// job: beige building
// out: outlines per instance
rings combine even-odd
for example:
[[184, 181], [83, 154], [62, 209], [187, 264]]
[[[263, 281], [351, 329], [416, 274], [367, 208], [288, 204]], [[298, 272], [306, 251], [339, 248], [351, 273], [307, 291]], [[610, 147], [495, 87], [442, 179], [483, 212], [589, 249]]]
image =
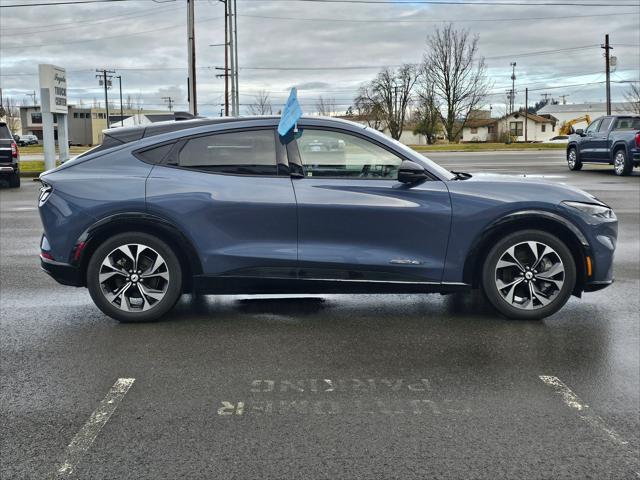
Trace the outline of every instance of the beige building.
[[[105, 108], [81, 107], [70, 105], [68, 112], [68, 126], [69, 140], [72, 145], [96, 145], [102, 143], [103, 131], [108, 128]], [[122, 118], [125, 126], [130, 123], [129, 118], [145, 118], [145, 123], [152, 123], [156, 121], [170, 120], [174, 118], [171, 112], [156, 110], [125, 109], [121, 117], [119, 109], [109, 110], [111, 127], [118, 127]], [[39, 106], [24, 106], [19, 109], [23, 135], [28, 134], [36, 135], [41, 141], [42, 137], [42, 114]], [[54, 113], [54, 134], [57, 141], [57, 119]]]

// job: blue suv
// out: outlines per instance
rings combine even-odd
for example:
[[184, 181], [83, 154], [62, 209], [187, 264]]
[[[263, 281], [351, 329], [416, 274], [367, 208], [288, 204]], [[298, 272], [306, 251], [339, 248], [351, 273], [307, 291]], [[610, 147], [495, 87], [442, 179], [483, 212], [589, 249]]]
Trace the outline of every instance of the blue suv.
[[573, 295], [603, 288], [613, 282], [613, 257], [617, 234], [617, 218], [611, 209], [590, 194], [568, 186], [509, 176], [450, 172], [403, 145], [363, 125], [332, 119], [303, 117], [286, 138], [277, 134], [278, 117], [188, 120], [106, 131], [101, 146], [41, 175], [39, 210], [44, 229], [40, 255], [42, 268], [62, 284], [87, 287], [96, 305], [107, 315], [124, 322], [153, 321], [169, 311], [182, 294], [345, 293], [445, 293], [481, 287], [489, 302], [506, 317], [517, 319], [539, 319], [555, 313]]

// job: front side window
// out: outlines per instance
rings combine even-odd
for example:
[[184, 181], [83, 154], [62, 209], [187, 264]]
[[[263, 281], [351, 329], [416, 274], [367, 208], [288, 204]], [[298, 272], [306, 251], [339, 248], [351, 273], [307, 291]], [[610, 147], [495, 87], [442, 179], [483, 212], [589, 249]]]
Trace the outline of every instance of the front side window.
[[598, 130], [599, 132], [603, 132], [608, 131], [614, 119], [611, 117], [605, 117], [601, 123], [599, 128]]
[[588, 126], [585, 132], [586, 133], [592, 133], [598, 130], [598, 128], [602, 120], [602, 118], [598, 118]]
[[309, 177], [319, 177], [381, 179], [397, 180], [398, 170], [402, 160], [398, 156], [370, 141], [357, 136], [338, 132], [305, 128], [297, 139], [298, 148], [305, 171], [305, 175]]
[[240, 132], [213, 134], [189, 139], [180, 151], [178, 158], [178, 165], [182, 167], [218, 173], [245, 175], [277, 175], [275, 138], [273, 130], [254, 130]]

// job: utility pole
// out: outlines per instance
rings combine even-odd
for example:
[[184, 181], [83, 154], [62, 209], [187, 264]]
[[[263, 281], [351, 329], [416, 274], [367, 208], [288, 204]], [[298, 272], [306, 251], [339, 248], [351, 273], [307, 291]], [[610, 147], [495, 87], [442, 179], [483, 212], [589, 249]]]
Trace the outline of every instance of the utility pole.
[[610, 51], [614, 48], [610, 46], [609, 39], [609, 34], [605, 34], [605, 43], [601, 44], [601, 48], [605, 50], [605, 55], [606, 83], [606, 105], [607, 115], [611, 115], [611, 101], [610, 78]]
[[106, 121], [107, 129], [110, 127], [109, 118], [108, 90], [111, 86], [112, 75], [107, 75], [115, 73], [115, 70], [97, 69], [96, 72], [100, 73], [95, 77], [99, 79], [99, 84], [104, 86], [105, 101]]
[[233, 0], [233, 21], [234, 29], [233, 33], [234, 39], [234, 49], [235, 71], [235, 83], [236, 105], [236, 116], [240, 115], [239, 88], [239, 77], [238, 73], [239, 71], [238, 52], [237, 29], [237, 9], [236, 0]]
[[562, 104], [565, 105], [566, 103], [566, 97], [571, 96], [569, 95], [562, 95], [558, 96], [562, 99]]
[[122, 88], [122, 85], [121, 76], [119, 75], [115, 77], [118, 78], [119, 82], [119, 91], [120, 105], [120, 109], [121, 125], [123, 128], [124, 124], [123, 107]]
[[170, 112], [171, 111], [173, 110], [173, 103], [175, 102], [172, 97], [168, 96], [166, 97], [162, 97], [162, 100], [164, 100], [164, 102], [168, 104], [168, 108]]
[[189, 111], [193, 116], [197, 115], [196, 73], [196, 63], [195, 40], [195, 19], [195, 0], [187, 0], [187, 23], [188, 49], [188, 93]]
[[549, 98], [551, 98], [551, 94], [547, 93], [544, 93], [540, 95], [543, 97], [545, 104], [548, 104], [549, 102]]
[[525, 105], [524, 109], [525, 113], [524, 134], [525, 138], [525, 144], [528, 140], [528, 88], [529, 87], [525, 88]]
[[224, 49], [225, 53], [224, 58], [225, 58], [224, 63], [225, 92], [224, 111], [224, 116], [229, 116], [229, 50], [229, 30], [228, 26], [229, 12], [229, 0], [224, 0], [225, 10], [225, 32]]
[[28, 93], [24, 96], [28, 96], [33, 98], [32, 99], [33, 106], [36, 106], [36, 94], [35, 89], [32, 93]]
[[512, 68], [512, 73], [511, 77], [512, 83], [511, 98], [510, 113], [513, 113], [515, 104], [515, 81], [516, 77], [515, 72], [516, 62], [511, 62], [510, 65]]
[[235, 78], [235, 61], [233, 28], [234, 14], [232, 0], [227, 0], [226, 3], [229, 9], [228, 18], [229, 48], [230, 64], [229, 66], [230, 70], [224, 72], [230, 75], [231, 83], [231, 115], [236, 117], [236, 101]]

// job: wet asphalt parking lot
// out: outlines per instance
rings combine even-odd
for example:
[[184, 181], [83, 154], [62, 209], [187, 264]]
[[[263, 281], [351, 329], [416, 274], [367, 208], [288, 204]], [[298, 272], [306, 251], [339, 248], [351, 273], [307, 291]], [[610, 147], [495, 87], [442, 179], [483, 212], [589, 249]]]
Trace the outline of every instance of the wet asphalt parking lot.
[[38, 247], [41, 231], [36, 205], [37, 183], [26, 180], [20, 190], [0, 189], [0, 257], [1, 479], [78, 478], [117, 479], [379, 478], [529, 479], [564, 478], [623, 479], [640, 478], [639, 449], [640, 172], [618, 179], [608, 167], [590, 166], [577, 173], [567, 171], [560, 151], [517, 153], [440, 153], [428, 155], [449, 169], [542, 175], [586, 189], [613, 207], [621, 224], [615, 264], [616, 282], [611, 288], [572, 299], [560, 312], [541, 322], [507, 321], [492, 311], [479, 295], [345, 295], [268, 297], [183, 297], [175, 310], [158, 324], [124, 325], [107, 318], [93, 305], [86, 290], [60, 286], [39, 270]]

